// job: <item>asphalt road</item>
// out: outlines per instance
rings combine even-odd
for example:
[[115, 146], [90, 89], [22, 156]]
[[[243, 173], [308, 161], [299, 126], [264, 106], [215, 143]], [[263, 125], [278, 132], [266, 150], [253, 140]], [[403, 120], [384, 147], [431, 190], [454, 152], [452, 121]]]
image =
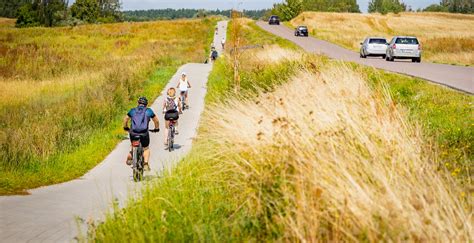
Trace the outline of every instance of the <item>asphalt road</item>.
[[437, 64], [424, 62], [420, 63], [412, 63], [411, 60], [397, 60], [394, 62], [388, 62], [379, 57], [370, 58], [364, 59], [360, 58], [358, 53], [352, 51], [331, 43], [311, 37], [295, 37], [293, 30], [283, 25], [270, 25], [266, 22], [259, 21], [256, 25], [269, 32], [278, 36], [288, 39], [309, 52], [322, 54], [334, 59], [338, 59], [357, 63], [389, 71], [421, 78], [439, 84], [458, 90], [473, 94], [474, 92], [474, 68], [442, 64]]
[[[24, 196], [6, 196], [0, 197], [0, 242], [71, 242], [78, 234], [80, 228], [83, 233], [88, 222], [95, 220], [101, 220], [106, 212], [111, 209], [112, 201], [117, 200], [120, 206], [124, 206], [128, 197], [138, 195], [141, 184], [133, 182], [131, 167], [125, 166], [125, 160], [130, 144], [129, 140], [124, 140], [113, 150], [105, 160], [81, 178], [65, 183], [30, 190], [30, 195]], [[150, 165], [153, 171], [146, 174], [147, 179], [158, 176], [164, 169], [171, 169], [172, 165], [188, 153], [192, 145], [192, 140], [196, 135], [200, 116], [204, 108], [204, 99], [206, 92], [207, 78], [212, 68], [212, 64], [186, 64], [180, 68], [151, 107], [160, 116], [160, 133], [151, 135], [151, 152]], [[176, 87], [179, 76], [183, 71], [187, 73], [192, 86], [190, 92], [190, 107], [180, 118], [179, 134], [175, 139], [178, 148], [174, 152], [169, 152], [164, 148], [163, 117], [160, 113], [165, 92], [171, 86]], [[220, 39], [226, 35], [227, 22], [219, 22], [219, 35], [215, 35], [214, 44], [220, 52]], [[76, 217], [81, 218], [79, 225]]]

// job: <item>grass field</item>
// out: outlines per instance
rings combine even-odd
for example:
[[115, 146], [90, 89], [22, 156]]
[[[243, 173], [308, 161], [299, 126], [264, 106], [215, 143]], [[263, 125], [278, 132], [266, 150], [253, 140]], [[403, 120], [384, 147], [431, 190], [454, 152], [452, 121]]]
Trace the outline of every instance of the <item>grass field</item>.
[[[472, 140], [472, 129], [464, 121], [469, 120], [472, 113], [472, 97], [430, 84], [424, 81], [335, 61], [294, 50], [268, 45], [263, 49], [250, 50], [244, 54], [241, 69], [243, 94], [234, 94], [230, 61], [225, 56], [217, 61], [209, 80], [206, 110], [202, 119], [199, 135], [190, 154], [173, 170], [165, 174], [163, 178], [152, 182], [143, 192], [143, 198], [131, 200], [127, 207], [110, 214], [105, 222], [94, 226], [89, 233], [89, 239], [99, 242], [134, 241], [212, 241], [216, 242], [247, 241], [424, 241], [428, 242], [467, 241], [472, 238], [472, 198], [469, 191], [455, 182], [449, 172], [439, 166], [441, 158], [437, 153], [438, 135], [429, 132], [439, 130], [453, 150], [459, 146], [458, 140], [469, 147]], [[270, 41], [271, 35], [247, 24], [245, 35], [247, 44], [259, 44], [257, 36]], [[454, 115], [453, 111], [458, 111], [446, 130], [430, 125]], [[460, 148], [464, 153], [472, 161], [472, 147]], [[459, 162], [465, 166], [470, 162], [464, 156]], [[458, 129], [468, 130], [459, 137]], [[436, 144], [430, 145], [429, 140], [434, 140]]]
[[0, 96], [0, 149], [0, 194], [18, 193], [25, 189], [69, 180], [82, 175], [102, 160], [123, 136], [119, 123], [128, 108], [134, 105], [138, 96], [145, 95], [153, 99], [181, 64], [193, 61], [200, 62], [204, 59], [215, 20], [210, 19], [150, 22], [146, 23], [124, 23], [100, 25], [87, 25], [70, 28], [29, 28], [19, 29], [13, 28], [12, 22], [3, 18], [0, 22], [0, 81], [3, 90]]
[[338, 44], [344, 47], [355, 51], [359, 51], [361, 42], [368, 36], [386, 37], [389, 42], [394, 35], [400, 35], [417, 36], [422, 44], [423, 52], [423, 60], [431, 62], [474, 66], [474, 28], [474, 16], [461, 14], [437, 13], [407, 13], [380, 15], [376, 14], [325, 13], [306, 12], [293, 19], [290, 23], [294, 26], [301, 25], [307, 25], [311, 34], [318, 38]]

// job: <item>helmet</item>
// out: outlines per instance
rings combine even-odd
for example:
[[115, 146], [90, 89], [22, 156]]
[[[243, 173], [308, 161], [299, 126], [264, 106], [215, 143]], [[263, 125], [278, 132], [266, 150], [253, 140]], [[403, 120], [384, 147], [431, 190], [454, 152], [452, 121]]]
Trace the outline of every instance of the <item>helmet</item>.
[[182, 75], [186, 76], [186, 72], [182, 72]]
[[140, 97], [138, 100], [138, 104], [141, 104], [147, 106], [148, 105], [148, 101], [146, 97]]

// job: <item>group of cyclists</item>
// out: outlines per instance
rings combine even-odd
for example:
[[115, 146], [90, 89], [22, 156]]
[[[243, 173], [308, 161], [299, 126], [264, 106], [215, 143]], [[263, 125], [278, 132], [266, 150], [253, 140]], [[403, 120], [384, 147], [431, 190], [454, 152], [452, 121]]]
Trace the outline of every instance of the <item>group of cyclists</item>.
[[[159, 121], [156, 115], [152, 109], [148, 107], [148, 99], [145, 97], [139, 97], [137, 107], [130, 109], [123, 121], [123, 127], [125, 131], [129, 132], [130, 138], [139, 136], [143, 149], [144, 167], [145, 171], [150, 171], [149, 161], [150, 155], [150, 148], [149, 150], [150, 139], [149, 132], [159, 132]], [[183, 111], [183, 107], [188, 107], [188, 92], [191, 87], [191, 85], [185, 72], [184, 71], [179, 79], [176, 87], [170, 87], [167, 91], [165, 99], [163, 101], [162, 109], [165, 119], [165, 140], [164, 144], [167, 149], [169, 145], [167, 142], [168, 129], [172, 121], [175, 129], [175, 134], [178, 135], [178, 122], [179, 116]], [[126, 164], [130, 166], [132, 163], [132, 149], [127, 156]], [[150, 130], [149, 125], [150, 120], [152, 120], [155, 128]], [[180, 92], [180, 98], [177, 94], [177, 89]], [[183, 106], [183, 101], [185, 105], [187, 106]], [[131, 125], [129, 128], [129, 121]]]
[[[150, 155], [150, 148], [149, 150], [150, 139], [149, 132], [159, 132], [159, 121], [156, 115], [152, 109], [148, 107], [148, 99], [145, 97], [139, 97], [137, 107], [130, 109], [124, 119], [123, 124], [124, 130], [129, 132], [131, 142], [133, 143], [132, 138], [140, 137], [140, 142], [143, 148], [143, 163], [145, 171], [150, 171], [149, 161]], [[163, 101], [162, 110], [165, 122], [164, 144], [166, 149], [173, 145], [168, 144], [168, 138], [170, 123], [174, 126], [175, 135], [179, 135], [178, 128], [178, 124], [179, 114], [182, 114], [184, 108], [188, 107], [188, 90], [192, 87], [185, 72], [183, 72], [178, 81], [176, 87], [171, 87], [167, 90], [166, 95]], [[211, 61], [215, 61], [218, 56], [218, 52], [212, 44], [210, 56]], [[132, 149], [131, 149], [127, 156], [126, 164], [130, 166], [133, 160]], [[149, 125], [150, 120], [153, 121], [155, 128], [150, 130]], [[222, 37], [221, 42], [222, 49], [224, 49], [226, 40]], [[216, 36], [218, 33], [218, 27], [216, 27], [215, 32]], [[179, 97], [177, 91], [179, 91]], [[129, 122], [131, 125], [129, 128]]]

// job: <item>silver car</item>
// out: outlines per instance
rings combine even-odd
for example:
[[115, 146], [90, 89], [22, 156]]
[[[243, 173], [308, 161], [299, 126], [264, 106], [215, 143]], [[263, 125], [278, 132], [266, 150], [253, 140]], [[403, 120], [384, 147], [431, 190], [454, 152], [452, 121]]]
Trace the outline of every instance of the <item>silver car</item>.
[[361, 44], [360, 52], [360, 56], [361, 58], [365, 58], [368, 56], [380, 56], [384, 58], [385, 58], [386, 54], [387, 46], [387, 42], [385, 38], [381, 37], [367, 37]]
[[421, 62], [421, 56], [422, 54], [421, 45], [416, 37], [406, 36], [395, 36], [390, 42], [387, 49], [386, 54], [386, 61], [394, 61], [394, 59], [410, 59], [414, 62]]

